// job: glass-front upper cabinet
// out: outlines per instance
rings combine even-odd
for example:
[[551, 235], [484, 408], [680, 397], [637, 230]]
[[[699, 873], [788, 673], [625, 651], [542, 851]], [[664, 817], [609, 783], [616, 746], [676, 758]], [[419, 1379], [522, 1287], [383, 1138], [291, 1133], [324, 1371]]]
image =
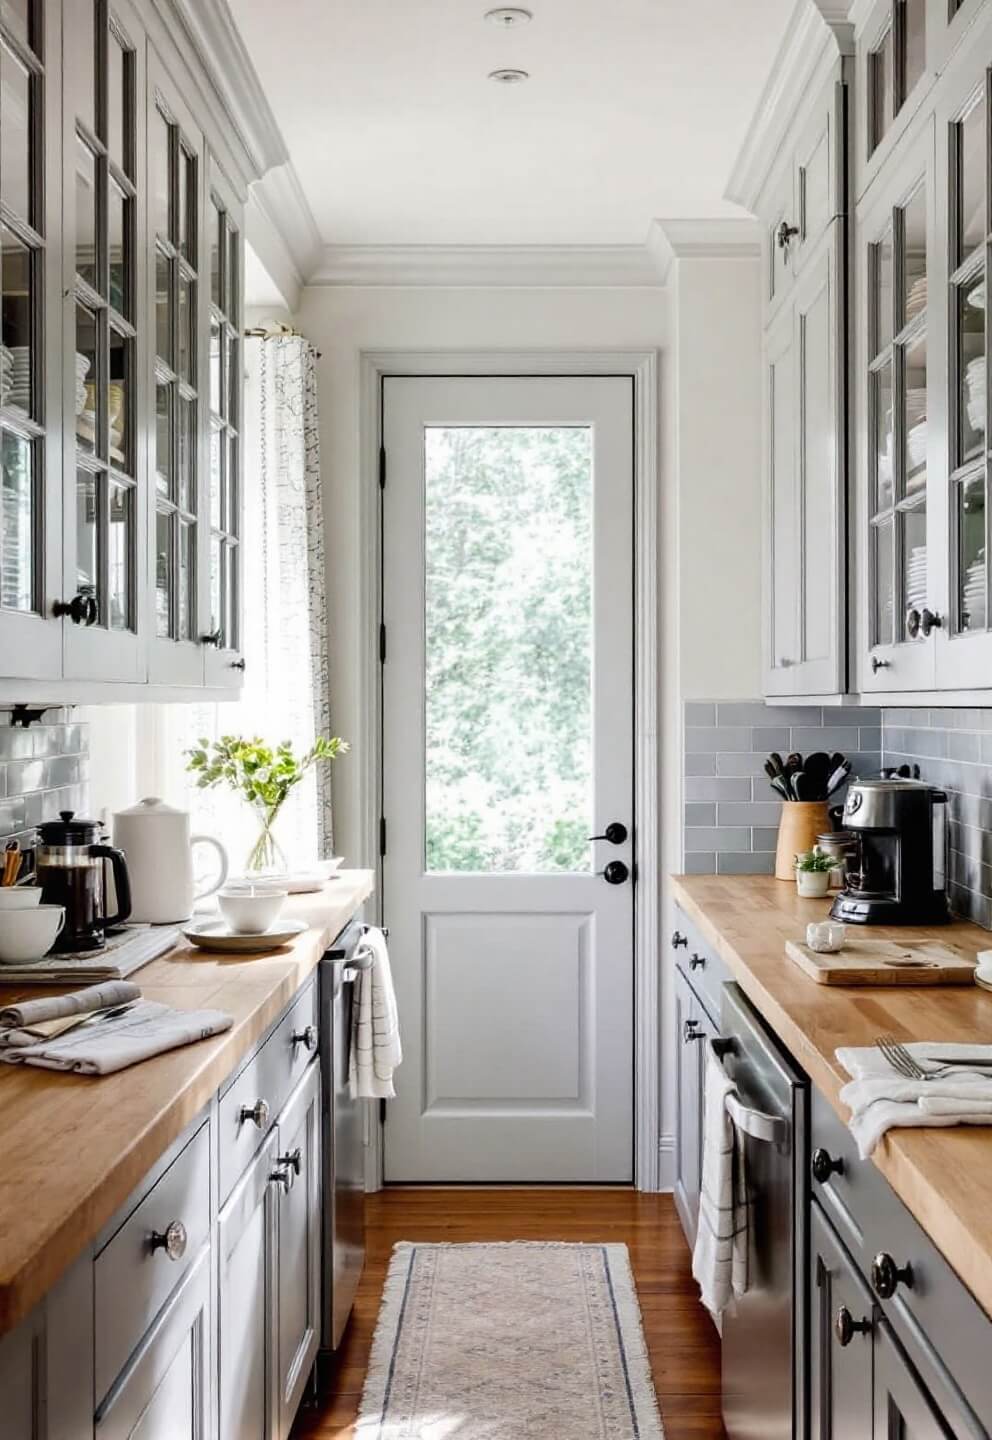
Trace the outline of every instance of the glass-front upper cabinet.
[[154, 397], [152, 557], [153, 636], [150, 677], [156, 683], [199, 685], [203, 678], [203, 633], [207, 628], [200, 601], [198, 580], [206, 552], [201, 500], [205, 470], [202, 428], [206, 409], [204, 390], [206, 374], [204, 325], [207, 252], [203, 221], [204, 165], [202, 135], [162, 68], [152, 59], [149, 71], [149, 258], [152, 295], [152, 393]]
[[242, 571], [240, 545], [242, 530], [242, 400], [243, 382], [242, 323], [243, 247], [239, 205], [221, 170], [212, 163], [207, 204], [207, 237], [210, 278], [209, 332], [209, 482], [208, 489], [209, 561], [204, 601], [208, 624], [204, 640], [210, 644], [205, 658], [205, 681], [208, 686], [238, 686], [245, 665], [238, 652], [240, 645]]
[[63, 277], [64, 549], [63, 554], [64, 676], [71, 679], [135, 681], [145, 679], [145, 658], [138, 638], [143, 626], [144, 579], [139, 572], [139, 542], [145, 519], [144, 396], [137, 350], [142, 339], [139, 298], [144, 272], [139, 242], [144, 124], [137, 98], [143, 91], [143, 47], [139, 22], [125, 0], [77, 0], [64, 7], [63, 54]]
[[897, 136], [908, 124], [918, 101], [925, 92], [924, 77], [933, 70], [928, 33], [928, 10], [935, 0], [877, 0], [864, 24], [858, 48], [857, 194], [862, 195], [886, 158]]
[[859, 216], [861, 273], [858, 288], [865, 310], [859, 325], [860, 367], [858, 441], [863, 529], [867, 550], [863, 565], [862, 623], [867, 629], [860, 682], [862, 691], [929, 689], [934, 681], [934, 649], [928, 641], [940, 619], [933, 596], [940, 582], [933, 573], [931, 378], [930, 354], [932, 330], [929, 283], [933, 238], [933, 126], [929, 124], [894, 171], [885, 193]]
[[20, 4], [0, 6], [0, 454], [0, 669], [5, 675], [51, 678], [61, 671], [62, 625], [53, 615], [60, 596], [61, 457], [58, 442], [60, 399], [58, 223], [60, 211], [59, 173], [48, 174], [42, 158], [52, 137], [57, 139], [61, 61], [58, 7], [35, 0], [21, 0]]

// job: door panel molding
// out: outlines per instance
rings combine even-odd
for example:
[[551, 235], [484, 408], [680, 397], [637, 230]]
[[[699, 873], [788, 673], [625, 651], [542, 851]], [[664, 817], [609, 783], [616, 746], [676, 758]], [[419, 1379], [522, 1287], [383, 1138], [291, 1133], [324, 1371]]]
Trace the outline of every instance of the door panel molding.
[[[381, 581], [379, 460], [382, 430], [382, 384], [385, 376], [627, 376], [633, 380], [634, 462], [634, 816], [637, 829], [637, 882], [634, 895], [634, 1175], [636, 1188], [649, 1192], [660, 1188], [662, 1151], [660, 1078], [661, 994], [659, 956], [662, 859], [658, 745], [660, 642], [658, 618], [660, 541], [659, 526], [659, 358], [654, 350], [392, 351], [363, 351], [360, 357], [360, 553], [367, 558], [359, 604], [359, 686], [361, 698], [360, 730], [369, 738], [360, 762], [361, 827], [359, 863], [375, 869], [379, 880], [371, 919], [381, 919], [381, 865], [379, 855], [382, 736], [380, 682], [378, 665]], [[367, 1190], [378, 1190], [382, 1183], [382, 1133], [378, 1116], [371, 1115], [366, 1170]]]

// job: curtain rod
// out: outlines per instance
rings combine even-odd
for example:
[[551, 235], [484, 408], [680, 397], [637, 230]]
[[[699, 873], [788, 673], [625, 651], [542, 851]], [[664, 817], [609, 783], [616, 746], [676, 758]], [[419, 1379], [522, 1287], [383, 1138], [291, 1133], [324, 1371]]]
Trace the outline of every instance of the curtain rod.
[[[308, 339], [302, 333], [294, 328], [282, 325], [271, 327], [255, 327], [244, 330], [243, 334], [244, 338], [258, 338], [264, 340], [276, 338], [297, 338]], [[322, 352], [314, 348], [315, 358], [322, 359]]]

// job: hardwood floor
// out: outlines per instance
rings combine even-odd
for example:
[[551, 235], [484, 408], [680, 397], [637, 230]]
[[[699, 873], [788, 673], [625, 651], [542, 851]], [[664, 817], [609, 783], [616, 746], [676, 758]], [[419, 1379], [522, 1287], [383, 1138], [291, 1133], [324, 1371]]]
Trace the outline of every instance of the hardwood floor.
[[456, 1242], [521, 1239], [627, 1243], [630, 1252], [666, 1440], [726, 1440], [720, 1417], [720, 1353], [716, 1330], [699, 1303], [689, 1267], [689, 1253], [670, 1196], [643, 1195], [624, 1189], [459, 1189], [403, 1187], [385, 1190], [367, 1201], [368, 1256], [356, 1306], [341, 1351], [325, 1381], [325, 1394], [318, 1405], [302, 1409], [293, 1432], [294, 1440], [351, 1440], [387, 1265], [394, 1244], [400, 1240]]

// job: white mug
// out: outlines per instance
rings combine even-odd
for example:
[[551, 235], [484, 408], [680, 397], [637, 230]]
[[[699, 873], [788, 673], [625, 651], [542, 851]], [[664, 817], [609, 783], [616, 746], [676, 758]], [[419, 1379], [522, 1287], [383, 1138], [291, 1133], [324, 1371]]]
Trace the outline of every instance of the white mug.
[[36, 906], [40, 903], [42, 892], [40, 886], [34, 885], [0, 887], [0, 911], [10, 911], [28, 909]]
[[221, 890], [218, 895], [218, 905], [231, 930], [241, 934], [261, 934], [267, 931], [276, 921], [287, 899], [287, 890], [274, 890], [269, 886], [262, 886], [254, 890]]
[[66, 916], [65, 907], [59, 905], [39, 904], [25, 909], [6, 910], [0, 920], [0, 963], [21, 964], [39, 960], [50, 950], [64, 926]]

